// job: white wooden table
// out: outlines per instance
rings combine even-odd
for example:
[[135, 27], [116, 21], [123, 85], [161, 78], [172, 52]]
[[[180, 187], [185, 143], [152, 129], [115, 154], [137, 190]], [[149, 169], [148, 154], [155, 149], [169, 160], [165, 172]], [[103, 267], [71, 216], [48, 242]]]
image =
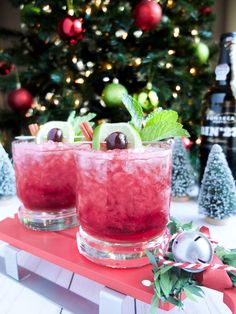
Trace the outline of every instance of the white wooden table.
[[[151, 306], [115, 291], [82, 276], [74, 274], [67, 270], [32, 255], [21, 250], [18, 254], [18, 264], [31, 272], [30, 280], [17, 281], [4, 274], [6, 269], [0, 264], [0, 314], [104, 314], [148, 314]], [[196, 202], [192, 201], [184, 203], [171, 203], [171, 215], [183, 222], [193, 221], [194, 225], [205, 225], [210, 227], [212, 237], [219, 241], [219, 243], [227, 247], [232, 248], [236, 248], [236, 218], [231, 220], [227, 226], [217, 226], [207, 225], [204, 221], [204, 217], [198, 214]], [[205, 288], [205, 298], [199, 298], [197, 303], [187, 300], [184, 301], [184, 309], [175, 308], [168, 312], [159, 309], [157, 313], [162, 314], [166, 313], [173, 314], [181, 313], [192, 314], [228, 314], [232, 313], [222, 301], [223, 297], [222, 293]], [[19, 202], [15, 197], [7, 201], [0, 201], [0, 220], [9, 217], [13, 217], [18, 207]], [[0, 241], [0, 258], [3, 262], [3, 256], [8, 244]]]

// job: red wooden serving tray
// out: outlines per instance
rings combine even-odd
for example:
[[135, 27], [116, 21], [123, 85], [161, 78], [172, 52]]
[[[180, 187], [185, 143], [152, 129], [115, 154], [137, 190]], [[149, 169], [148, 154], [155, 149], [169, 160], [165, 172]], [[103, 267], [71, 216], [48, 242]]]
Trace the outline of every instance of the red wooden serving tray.
[[[153, 288], [144, 286], [142, 284], [142, 280], [147, 279], [152, 281], [152, 266], [150, 265], [141, 268], [123, 269], [115, 269], [102, 266], [92, 263], [81, 255], [78, 250], [76, 240], [76, 233], [79, 228], [74, 228], [69, 230], [58, 232], [49, 232], [35, 231], [25, 228], [19, 221], [17, 217], [13, 218], [7, 218], [0, 222], [0, 239], [19, 249], [23, 250], [64, 268], [93, 280], [108, 287], [124, 294], [130, 296], [146, 303], [150, 303], [153, 295]], [[166, 303], [164, 308], [167, 310], [169, 309]]]

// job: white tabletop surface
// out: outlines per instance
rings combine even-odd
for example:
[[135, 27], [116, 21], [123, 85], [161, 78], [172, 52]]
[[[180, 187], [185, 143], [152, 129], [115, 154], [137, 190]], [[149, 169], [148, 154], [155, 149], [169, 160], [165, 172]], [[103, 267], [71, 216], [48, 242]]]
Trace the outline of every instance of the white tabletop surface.
[[[0, 314], [69, 314], [69, 312], [34, 292], [26, 288], [21, 286], [18, 282], [0, 274]], [[198, 210], [196, 201], [192, 200], [187, 202], [181, 203], [173, 202], [171, 205], [171, 215], [182, 222], [187, 222], [192, 221], [195, 227], [204, 225], [209, 227], [212, 237], [225, 247], [232, 248], [236, 248], [236, 217], [231, 219], [226, 226], [215, 226], [207, 224], [204, 220], [204, 216], [198, 214]], [[19, 263], [25, 267], [46, 278], [55, 282], [64, 287], [68, 287], [83, 296], [86, 287], [82, 284], [82, 288], [78, 288], [77, 281], [83, 279], [76, 275], [75, 276], [70, 272], [66, 270], [27, 253], [25, 253], [19, 256]], [[230, 310], [222, 303], [222, 294], [211, 290], [207, 289], [207, 295], [206, 300], [202, 301], [202, 310], [188, 300], [184, 301], [187, 305], [185, 310], [177, 309], [176, 308], [168, 313], [171, 314], [183, 313], [184, 314], [231, 314]], [[8, 200], [0, 200], [0, 220], [9, 217], [13, 217], [18, 208], [19, 202], [16, 197]], [[5, 243], [0, 241], [0, 254], [2, 256]], [[96, 292], [92, 301], [96, 302]], [[145, 309], [139, 313], [146, 313]], [[158, 313], [167, 313], [159, 310]]]

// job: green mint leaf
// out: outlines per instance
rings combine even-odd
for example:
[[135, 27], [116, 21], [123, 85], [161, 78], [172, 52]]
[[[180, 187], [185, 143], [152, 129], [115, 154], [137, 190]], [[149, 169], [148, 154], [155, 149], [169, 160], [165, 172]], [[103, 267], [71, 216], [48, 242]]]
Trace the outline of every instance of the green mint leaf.
[[151, 314], [156, 314], [157, 312], [159, 300], [157, 296], [158, 295], [154, 295], [152, 298], [150, 313]]
[[178, 115], [176, 111], [170, 110], [156, 110], [148, 115], [145, 121], [146, 123], [145, 125], [146, 127], [151, 126], [157, 124], [161, 122], [173, 123], [173, 124], [177, 122], [178, 118]]
[[180, 299], [179, 301], [178, 299], [171, 296], [170, 296], [165, 300], [172, 304], [178, 307], [183, 307], [183, 304]]
[[67, 120], [72, 126], [74, 130], [76, 136], [81, 136], [82, 134], [81, 129], [80, 131], [79, 125], [84, 122], [90, 122], [90, 124], [92, 127], [94, 124], [94, 123], [89, 121], [96, 117], [96, 114], [92, 113], [89, 113], [85, 115], [81, 116], [76, 116], [76, 112], [74, 111], [72, 111], [69, 116]]
[[189, 135], [188, 131], [184, 129], [182, 125], [181, 124], [176, 122], [174, 123], [166, 121], [161, 121], [154, 125], [148, 126], [142, 129], [140, 133], [143, 141], [157, 141], [170, 138], [182, 136], [188, 137]]
[[182, 229], [186, 231], [192, 229], [193, 227], [193, 225], [192, 220], [191, 222], [183, 224], [182, 227]]
[[170, 273], [166, 272], [160, 275], [160, 286], [162, 290], [165, 297], [166, 298], [168, 298], [170, 296], [172, 289], [172, 282], [170, 276], [171, 276]]
[[138, 129], [136, 130], [141, 130], [143, 118], [143, 111], [141, 106], [138, 101], [129, 95], [125, 94], [124, 94], [122, 98], [122, 101], [124, 105], [130, 114], [131, 116], [131, 120], [130, 122]]
[[187, 285], [184, 287], [185, 293], [187, 289], [190, 293], [191, 293], [199, 297], [203, 297], [204, 292], [199, 286], [193, 285]]
[[185, 287], [184, 290], [185, 293], [188, 299], [192, 301], [197, 302], [197, 300], [191, 292], [190, 290], [189, 292], [189, 289]]
[[170, 266], [166, 265], [168, 266], [163, 266], [160, 270], [160, 274], [163, 274], [171, 269], [173, 266]]
[[154, 255], [149, 251], [145, 250], [145, 252], [151, 264], [156, 268], [158, 268], [157, 262]]

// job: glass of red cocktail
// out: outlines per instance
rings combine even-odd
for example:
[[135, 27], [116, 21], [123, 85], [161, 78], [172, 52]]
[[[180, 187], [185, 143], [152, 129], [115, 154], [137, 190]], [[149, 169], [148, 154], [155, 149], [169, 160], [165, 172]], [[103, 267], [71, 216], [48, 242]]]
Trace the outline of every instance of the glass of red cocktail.
[[77, 240], [79, 251], [87, 258], [97, 263], [113, 267], [133, 267], [142, 266], [149, 263], [145, 250], [156, 252], [167, 236], [166, 224], [169, 218], [169, 213], [171, 182], [171, 146], [163, 141], [159, 143], [149, 143], [138, 149], [117, 149], [104, 151], [100, 150], [95, 151], [91, 149], [79, 150], [76, 153], [78, 179], [80, 183], [77, 190], [78, 204], [80, 211], [80, 225]]
[[16, 177], [17, 195], [21, 202], [18, 213], [19, 219], [26, 227], [37, 230], [61, 230], [76, 226], [78, 224], [76, 206], [76, 186], [77, 182], [75, 170], [75, 162], [74, 149], [76, 149], [76, 145], [59, 142], [50, 142], [39, 144], [29, 141], [24, 140], [13, 142], [13, 158]]

